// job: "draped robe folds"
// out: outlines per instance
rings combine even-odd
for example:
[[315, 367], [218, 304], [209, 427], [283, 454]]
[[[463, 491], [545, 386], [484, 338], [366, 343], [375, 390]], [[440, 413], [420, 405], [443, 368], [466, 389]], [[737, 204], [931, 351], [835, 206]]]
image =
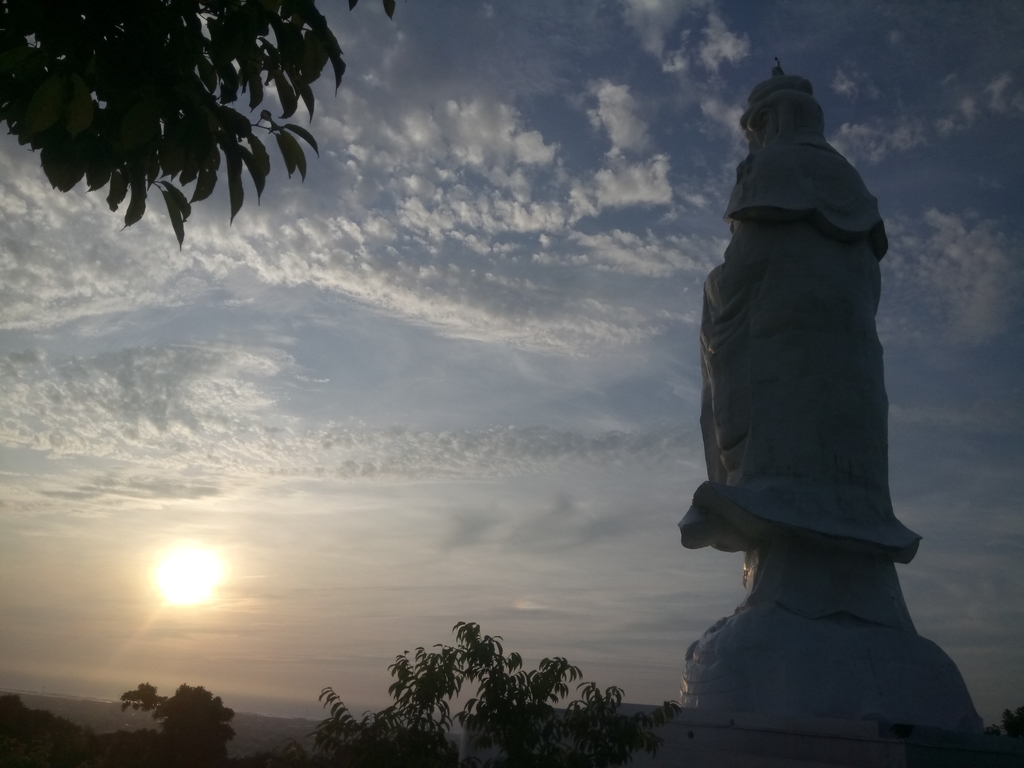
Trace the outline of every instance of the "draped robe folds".
[[711, 272], [705, 284], [701, 339], [703, 389], [701, 421], [709, 480], [696, 491], [693, 507], [680, 524], [685, 547], [711, 546], [728, 551], [750, 550], [780, 527], [845, 548], [897, 562], [910, 562], [921, 538], [895, 519], [888, 489], [887, 422], [888, 403], [884, 386], [882, 349], [874, 326], [880, 291], [879, 263], [887, 244], [876, 204], [853, 167], [819, 137], [811, 136], [762, 148], [741, 164], [727, 216], [734, 232], [723, 263]]

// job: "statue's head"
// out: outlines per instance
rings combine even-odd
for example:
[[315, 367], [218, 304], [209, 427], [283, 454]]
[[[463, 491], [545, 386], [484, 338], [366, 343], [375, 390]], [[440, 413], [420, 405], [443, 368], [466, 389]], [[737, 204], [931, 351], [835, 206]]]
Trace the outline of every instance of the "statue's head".
[[804, 77], [778, 74], [758, 84], [752, 91], [748, 100], [748, 108], [741, 118], [740, 123], [746, 134], [750, 153], [754, 153], [772, 143], [811, 142], [823, 142], [824, 122], [822, 109], [814, 98], [811, 83]]

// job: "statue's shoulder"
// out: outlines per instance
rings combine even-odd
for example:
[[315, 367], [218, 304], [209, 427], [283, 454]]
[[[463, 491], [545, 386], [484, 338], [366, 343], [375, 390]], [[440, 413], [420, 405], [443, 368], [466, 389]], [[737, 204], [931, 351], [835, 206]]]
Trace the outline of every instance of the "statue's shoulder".
[[804, 140], [774, 143], [749, 156], [737, 167], [737, 179], [725, 215], [727, 221], [767, 220], [772, 221], [790, 220], [808, 217], [821, 221], [826, 234], [844, 239], [857, 239], [868, 236], [881, 222], [877, 200], [867, 189], [857, 170], [838, 152], [822, 139], [811, 136]]

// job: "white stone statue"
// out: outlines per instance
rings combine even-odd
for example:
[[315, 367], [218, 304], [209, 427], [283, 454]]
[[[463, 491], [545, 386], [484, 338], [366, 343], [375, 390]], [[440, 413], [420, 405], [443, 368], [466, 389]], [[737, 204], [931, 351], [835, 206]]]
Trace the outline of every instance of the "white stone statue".
[[717, 623], [689, 649], [681, 693], [684, 706], [853, 719], [866, 718], [977, 731], [982, 727], [956, 666], [937, 646], [917, 635], [902, 595], [894, 563], [909, 563], [921, 538], [895, 519], [888, 489], [887, 410], [882, 351], [874, 325], [880, 290], [879, 262], [888, 246], [877, 204], [854, 168], [823, 138], [823, 114], [808, 80], [776, 70], [752, 91], [742, 122], [751, 152], [741, 164], [726, 214], [733, 235], [723, 262], [706, 278], [701, 336], [703, 391], [701, 420], [708, 474], [680, 525], [683, 546], [746, 552], [743, 579], [748, 595], [734, 615]]

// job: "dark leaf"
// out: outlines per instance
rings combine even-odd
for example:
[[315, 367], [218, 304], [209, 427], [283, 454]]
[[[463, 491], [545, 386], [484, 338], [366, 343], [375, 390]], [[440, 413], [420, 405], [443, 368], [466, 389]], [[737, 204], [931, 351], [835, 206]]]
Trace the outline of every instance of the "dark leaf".
[[133, 105], [124, 116], [121, 125], [121, 140], [125, 150], [130, 150], [140, 147], [160, 134], [160, 101], [154, 98], [146, 98]]
[[314, 150], [319, 157], [318, 146], [312, 134], [307, 130], [297, 125], [288, 123], [283, 127], [293, 132], [305, 140]]
[[126, 194], [128, 186], [127, 182], [123, 174], [120, 170], [114, 170], [110, 176], [110, 186], [106, 200], [109, 208], [112, 212], [116, 211]]
[[237, 71], [234, 66], [229, 60], [216, 66], [216, 71], [220, 79], [220, 91], [219, 100], [221, 104], [225, 104], [230, 103], [236, 100], [238, 91], [240, 85]]
[[253, 71], [249, 77], [248, 82], [250, 94], [249, 103], [249, 108], [253, 109], [261, 103], [263, 99], [263, 85], [260, 71]]
[[218, 66], [218, 71], [222, 65], [240, 57], [244, 39], [243, 20], [240, 13], [224, 13], [221, 17], [222, 22], [216, 25], [212, 24], [208, 26], [211, 36], [212, 58]]
[[279, 147], [285, 162], [289, 177], [298, 169], [304, 181], [306, 171], [306, 163], [304, 154], [295, 138], [289, 134], [282, 131], [275, 134]]
[[45, 129], [57, 122], [63, 112], [65, 93], [64, 81], [61, 77], [54, 75], [43, 82], [36, 90], [31, 98], [25, 114], [25, 132], [30, 135]]
[[263, 143], [254, 135], [247, 138], [251, 150], [255, 160], [265, 175], [269, 175], [271, 167], [269, 155]]
[[125, 227], [129, 227], [141, 219], [146, 209], [146, 187], [143, 179], [140, 177], [132, 179], [130, 184], [131, 190], [131, 195], [130, 202], [125, 215]]
[[169, 217], [180, 249], [183, 243], [184, 235], [184, 223], [190, 212], [190, 206], [182, 193], [171, 184], [164, 182], [160, 186], [167, 208]]
[[383, 4], [385, 12], [389, 18], [392, 18], [396, 8], [395, 0], [383, 0]]
[[305, 50], [301, 67], [305, 80], [310, 83], [315, 81], [320, 75], [329, 58], [328, 53], [313, 30], [308, 30], [304, 36]]
[[246, 137], [252, 134], [252, 124], [248, 118], [230, 107], [224, 106], [216, 107], [216, 116], [226, 130], [238, 137]]
[[244, 198], [244, 192], [241, 175], [243, 162], [242, 155], [237, 145], [229, 146], [225, 143], [224, 148], [227, 169], [231, 215], [231, 223], [242, 206]]
[[181, 211], [184, 219], [186, 222], [191, 213], [191, 206], [183, 192], [179, 188], [168, 182], [162, 182], [161, 185], [164, 191], [172, 195], [175, 199], [176, 203]]
[[248, 169], [255, 185], [257, 193], [258, 203], [264, 189], [267, 172], [262, 168], [260, 163], [256, 160], [252, 152], [244, 147], [238, 146], [237, 150], [240, 154], [244, 163]]
[[336, 88], [336, 92], [339, 89], [346, 66], [341, 57], [342, 51], [332, 31], [325, 26], [320, 34], [321, 42], [327, 52], [335, 74]]
[[278, 70], [272, 74], [273, 83], [275, 83], [280, 101], [284, 110], [281, 116], [283, 118], [291, 117], [295, 113], [298, 104], [298, 100], [294, 90], [282, 72]]
[[89, 191], [94, 191], [101, 188], [107, 184], [112, 175], [111, 170], [108, 166], [100, 164], [93, 164], [86, 169], [86, 179]]
[[20, 65], [34, 55], [38, 53], [38, 49], [26, 46], [8, 50], [0, 54], [0, 72], [8, 73], [16, 71]]
[[186, 148], [180, 144], [180, 130], [177, 135], [169, 136], [165, 135], [164, 139], [161, 143], [159, 154], [161, 175], [173, 177], [179, 174], [184, 168], [186, 157]]
[[187, 185], [193, 182], [197, 178], [200, 168], [200, 158], [195, 147], [187, 147], [184, 153], [184, 159], [178, 180], [180, 184]]
[[300, 29], [292, 23], [281, 23], [278, 17], [272, 17], [271, 22], [274, 28], [279, 50], [284, 61], [290, 63], [299, 63], [304, 55], [305, 46]]
[[309, 114], [309, 118], [311, 123], [315, 104], [314, 96], [311, 89], [308, 84], [300, 80], [293, 79], [299, 94]]
[[63, 151], [52, 147], [44, 147], [41, 153], [41, 162], [44, 173], [53, 186], [62, 192], [68, 192], [80, 181], [85, 174], [86, 166], [84, 160], [64, 148]]
[[357, 5], [358, 1], [359, 0], [349, 0], [349, 4], [350, 12]]
[[72, 98], [67, 107], [66, 128], [73, 138], [92, 124], [94, 113], [94, 106], [90, 89], [79, 74], [73, 72], [71, 76], [72, 92]]
[[205, 56], [199, 56], [197, 60], [197, 66], [200, 78], [204, 86], [210, 94], [214, 94], [216, 91], [218, 80], [216, 68]]
[[148, 185], [152, 185], [160, 175], [160, 163], [157, 155], [150, 153], [144, 158], [145, 177]]
[[220, 151], [215, 147], [213, 147], [203, 163], [199, 171], [197, 183], [192, 195], [191, 202], [197, 202], [205, 199], [209, 197], [216, 185], [220, 163]]

